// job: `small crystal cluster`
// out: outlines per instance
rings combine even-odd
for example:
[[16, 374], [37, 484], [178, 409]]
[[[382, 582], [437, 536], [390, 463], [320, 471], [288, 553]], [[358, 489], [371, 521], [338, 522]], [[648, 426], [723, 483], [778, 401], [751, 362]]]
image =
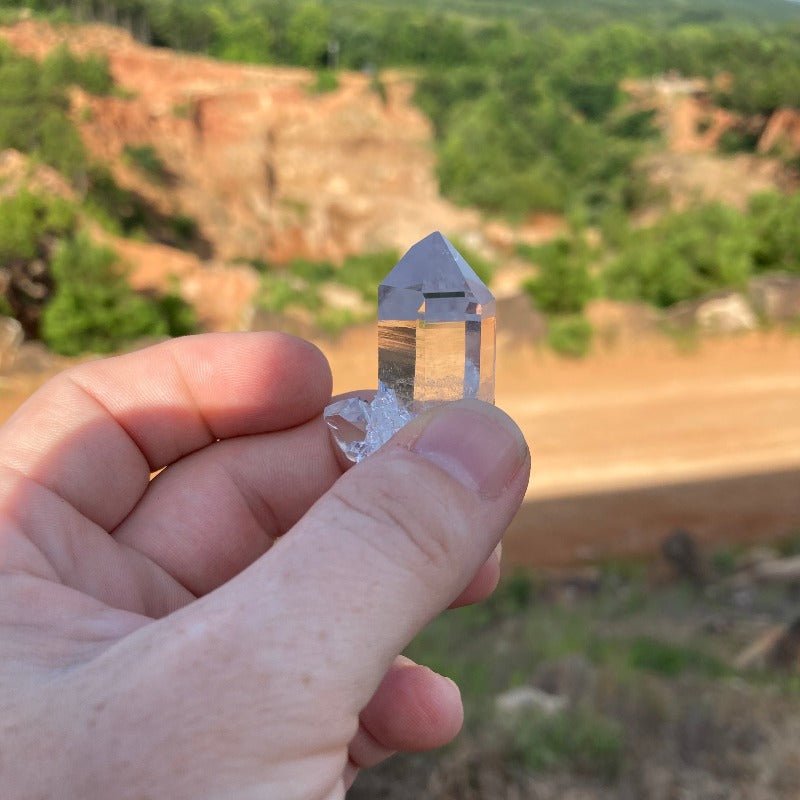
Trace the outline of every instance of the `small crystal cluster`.
[[386, 277], [379, 288], [378, 319], [378, 343], [379, 380], [377, 393], [371, 403], [355, 396], [332, 404], [325, 410], [325, 418], [338, 444], [349, 460], [357, 462], [374, 452], [415, 416], [435, 404], [471, 397], [494, 403], [495, 339], [495, 298], [456, 249], [442, 234], [436, 232], [414, 245]]

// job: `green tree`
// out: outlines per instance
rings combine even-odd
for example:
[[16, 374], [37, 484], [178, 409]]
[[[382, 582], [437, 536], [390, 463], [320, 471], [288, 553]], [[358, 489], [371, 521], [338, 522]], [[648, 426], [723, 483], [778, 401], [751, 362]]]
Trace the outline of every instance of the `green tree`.
[[324, 64], [330, 33], [330, 15], [326, 8], [316, 3], [304, 3], [299, 5], [289, 20], [286, 32], [286, 40], [294, 63], [310, 67], [318, 66]]
[[570, 238], [561, 239], [540, 249], [537, 258], [539, 265], [539, 275], [527, 283], [525, 288], [538, 308], [547, 314], [580, 314], [595, 292], [594, 282], [589, 271], [589, 262], [590, 252], [582, 236], [577, 234]]
[[51, 264], [51, 269], [56, 285], [55, 296], [45, 309], [42, 320], [42, 337], [47, 345], [57, 352], [66, 355], [75, 355], [85, 352], [107, 353], [115, 351], [124, 344], [138, 338], [168, 335], [168, 325], [155, 303], [134, 292], [128, 284], [113, 251], [95, 246], [87, 236], [81, 235], [74, 240], [63, 242]]
[[604, 281], [609, 295], [624, 300], [638, 299], [663, 307], [688, 299], [696, 298], [718, 289], [743, 286], [754, 269], [752, 254], [756, 246], [756, 240], [745, 217], [735, 210], [720, 204], [711, 204], [670, 215], [652, 227], [631, 233], [621, 253], [605, 270]]

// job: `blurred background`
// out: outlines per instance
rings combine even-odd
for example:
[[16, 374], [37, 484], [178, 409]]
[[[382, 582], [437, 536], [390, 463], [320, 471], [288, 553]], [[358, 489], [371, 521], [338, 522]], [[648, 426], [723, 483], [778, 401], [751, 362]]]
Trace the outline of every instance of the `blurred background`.
[[520, 422], [533, 446], [535, 479], [505, 545], [506, 579], [491, 603], [447, 615], [413, 643], [410, 654], [460, 681], [468, 708], [465, 733], [441, 755], [401, 758], [358, 781], [352, 799], [488, 800], [608, 798], [796, 798], [800, 796], [800, 193], [800, 5], [782, 0], [230, 0], [0, 0], [0, 422], [46, 379], [75, 361], [197, 331], [279, 328], [311, 338], [330, 356], [338, 392], [376, 384], [375, 287], [405, 249], [436, 228], [448, 235], [497, 294], [499, 319], [498, 402]]

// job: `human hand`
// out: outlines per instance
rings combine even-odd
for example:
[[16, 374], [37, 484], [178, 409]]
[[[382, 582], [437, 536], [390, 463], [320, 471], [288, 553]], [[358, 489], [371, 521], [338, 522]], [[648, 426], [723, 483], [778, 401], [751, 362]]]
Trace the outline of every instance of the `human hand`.
[[495, 587], [500, 569], [494, 550], [524, 495], [531, 460], [521, 434], [502, 412], [474, 401], [447, 406], [413, 422], [378, 453], [345, 474], [320, 415], [330, 396], [330, 371], [321, 354], [309, 344], [278, 334], [229, 334], [186, 338], [129, 355], [79, 366], [50, 381], [0, 429], [0, 797], [63, 800], [170, 798], [342, 800], [359, 767], [369, 767], [398, 750], [423, 750], [447, 743], [461, 725], [460, 695], [449, 681], [397, 656], [416, 633], [448, 605], [482, 599]]

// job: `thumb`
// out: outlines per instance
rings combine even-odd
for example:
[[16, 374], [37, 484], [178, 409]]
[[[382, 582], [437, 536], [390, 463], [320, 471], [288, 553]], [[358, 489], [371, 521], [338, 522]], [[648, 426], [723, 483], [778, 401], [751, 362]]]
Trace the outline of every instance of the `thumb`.
[[441, 407], [414, 420], [377, 453], [347, 472], [261, 560], [197, 605], [214, 605], [217, 618], [224, 607], [248, 610], [226, 622], [225, 638], [235, 650], [247, 643], [248, 671], [257, 675], [252, 659], [262, 657], [274, 665], [281, 658], [293, 666], [287, 680], [298, 681], [338, 695], [358, 712], [369, 700], [395, 656], [406, 646], [416, 633], [455, 599], [494, 550], [520, 504], [529, 480], [530, 458], [526, 442], [514, 422], [498, 408], [476, 401], [463, 401]]

